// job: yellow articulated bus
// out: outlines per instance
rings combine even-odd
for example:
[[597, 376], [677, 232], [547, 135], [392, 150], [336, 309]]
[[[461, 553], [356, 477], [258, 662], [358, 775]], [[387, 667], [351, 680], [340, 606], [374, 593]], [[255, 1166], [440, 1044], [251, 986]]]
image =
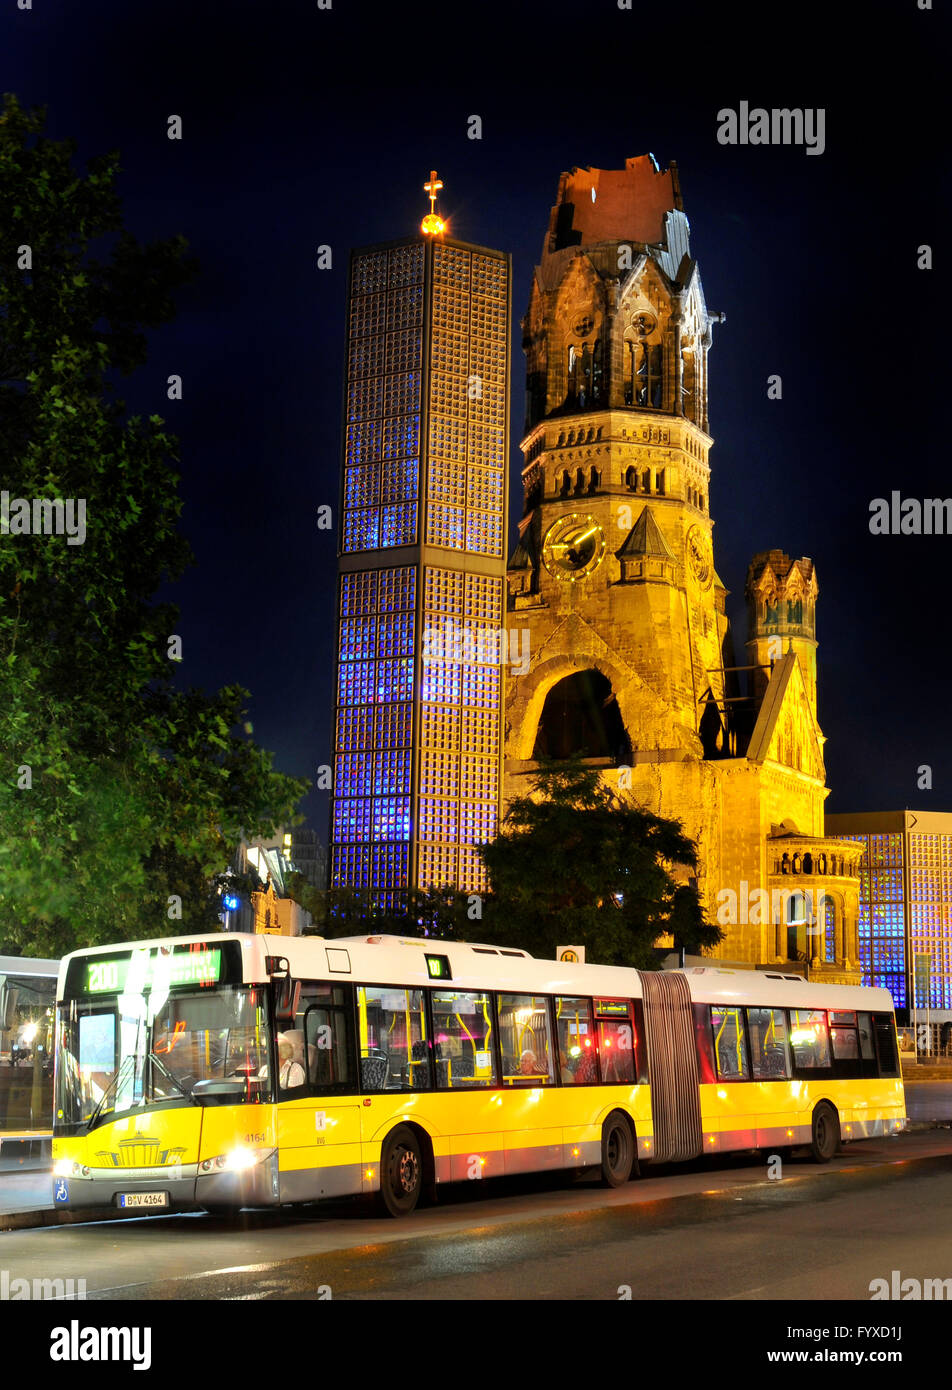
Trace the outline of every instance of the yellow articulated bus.
[[327, 939], [226, 934], [145, 942], [80, 951], [63, 959], [58, 980], [54, 1134], [54, 1203], [60, 1209], [207, 1210], [217, 1213], [373, 1192], [392, 1216], [405, 1215], [440, 1184], [548, 1169], [599, 1169], [606, 1184], [617, 1187], [639, 1173], [640, 1161], [683, 1162], [704, 1153], [809, 1145], [817, 1162], [829, 1161], [842, 1141], [891, 1134], [904, 1127], [905, 1111], [892, 1000], [885, 990], [812, 984], [796, 976], [708, 967], [661, 973], [541, 960], [515, 949], [384, 936]]

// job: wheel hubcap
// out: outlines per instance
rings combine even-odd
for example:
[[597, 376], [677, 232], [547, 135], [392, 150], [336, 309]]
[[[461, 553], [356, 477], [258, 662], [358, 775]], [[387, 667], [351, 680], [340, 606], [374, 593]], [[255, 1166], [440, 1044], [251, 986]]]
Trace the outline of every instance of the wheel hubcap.
[[419, 1166], [416, 1154], [409, 1150], [404, 1149], [399, 1153], [397, 1167], [397, 1175], [400, 1186], [405, 1194], [409, 1194], [415, 1189], [418, 1180]]

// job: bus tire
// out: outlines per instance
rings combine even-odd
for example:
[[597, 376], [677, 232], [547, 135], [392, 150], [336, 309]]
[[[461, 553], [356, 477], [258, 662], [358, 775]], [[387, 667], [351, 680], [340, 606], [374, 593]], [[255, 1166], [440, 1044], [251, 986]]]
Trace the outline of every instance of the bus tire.
[[601, 1166], [602, 1183], [607, 1187], [619, 1188], [631, 1179], [635, 1163], [635, 1151], [631, 1127], [626, 1117], [619, 1111], [614, 1111], [603, 1122], [601, 1148], [602, 1153]]
[[400, 1125], [387, 1136], [382, 1147], [380, 1174], [380, 1202], [385, 1212], [393, 1217], [403, 1217], [413, 1212], [419, 1200], [423, 1186], [424, 1176], [423, 1160], [417, 1136], [408, 1125]]
[[838, 1151], [840, 1146], [840, 1128], [837, 1112], [828, 1102], [821, 1102], [814, 1110], [812, 1120], [812, 1137], [810, 1149], [814, 1161], [818, 1163], [828, 1163]]

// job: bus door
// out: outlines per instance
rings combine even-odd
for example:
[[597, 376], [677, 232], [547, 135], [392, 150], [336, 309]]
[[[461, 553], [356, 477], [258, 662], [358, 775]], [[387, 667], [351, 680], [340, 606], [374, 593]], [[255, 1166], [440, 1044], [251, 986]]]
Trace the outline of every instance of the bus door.
[[294, 1018], [276, 1021], [276, 1049], [278, 1059], [277, 1120], [280, 1201], [298, 1201], [356, 1193], [361, 1190], [360, 1111], [357, 1093], [352, 986], [305, 981], [296, 1000]]

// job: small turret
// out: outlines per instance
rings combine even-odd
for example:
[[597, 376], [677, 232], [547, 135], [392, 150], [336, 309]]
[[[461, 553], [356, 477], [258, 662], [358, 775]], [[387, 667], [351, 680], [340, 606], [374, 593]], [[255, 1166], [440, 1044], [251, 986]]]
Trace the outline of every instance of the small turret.
[[798, 655], [812, 711], [816, 718], [816, 630], [815, 607], [818, 590], [813, 561], [807, 557], [794, 560], [778, 549], [755, 554], [749, 565], [745, 590], [748, 606], [748, 638], [746, 644], [750, 663], [760, 669], [753, 671], [752, 690], [759, 702], [768, 681], [770, 663], [791, 650]]

